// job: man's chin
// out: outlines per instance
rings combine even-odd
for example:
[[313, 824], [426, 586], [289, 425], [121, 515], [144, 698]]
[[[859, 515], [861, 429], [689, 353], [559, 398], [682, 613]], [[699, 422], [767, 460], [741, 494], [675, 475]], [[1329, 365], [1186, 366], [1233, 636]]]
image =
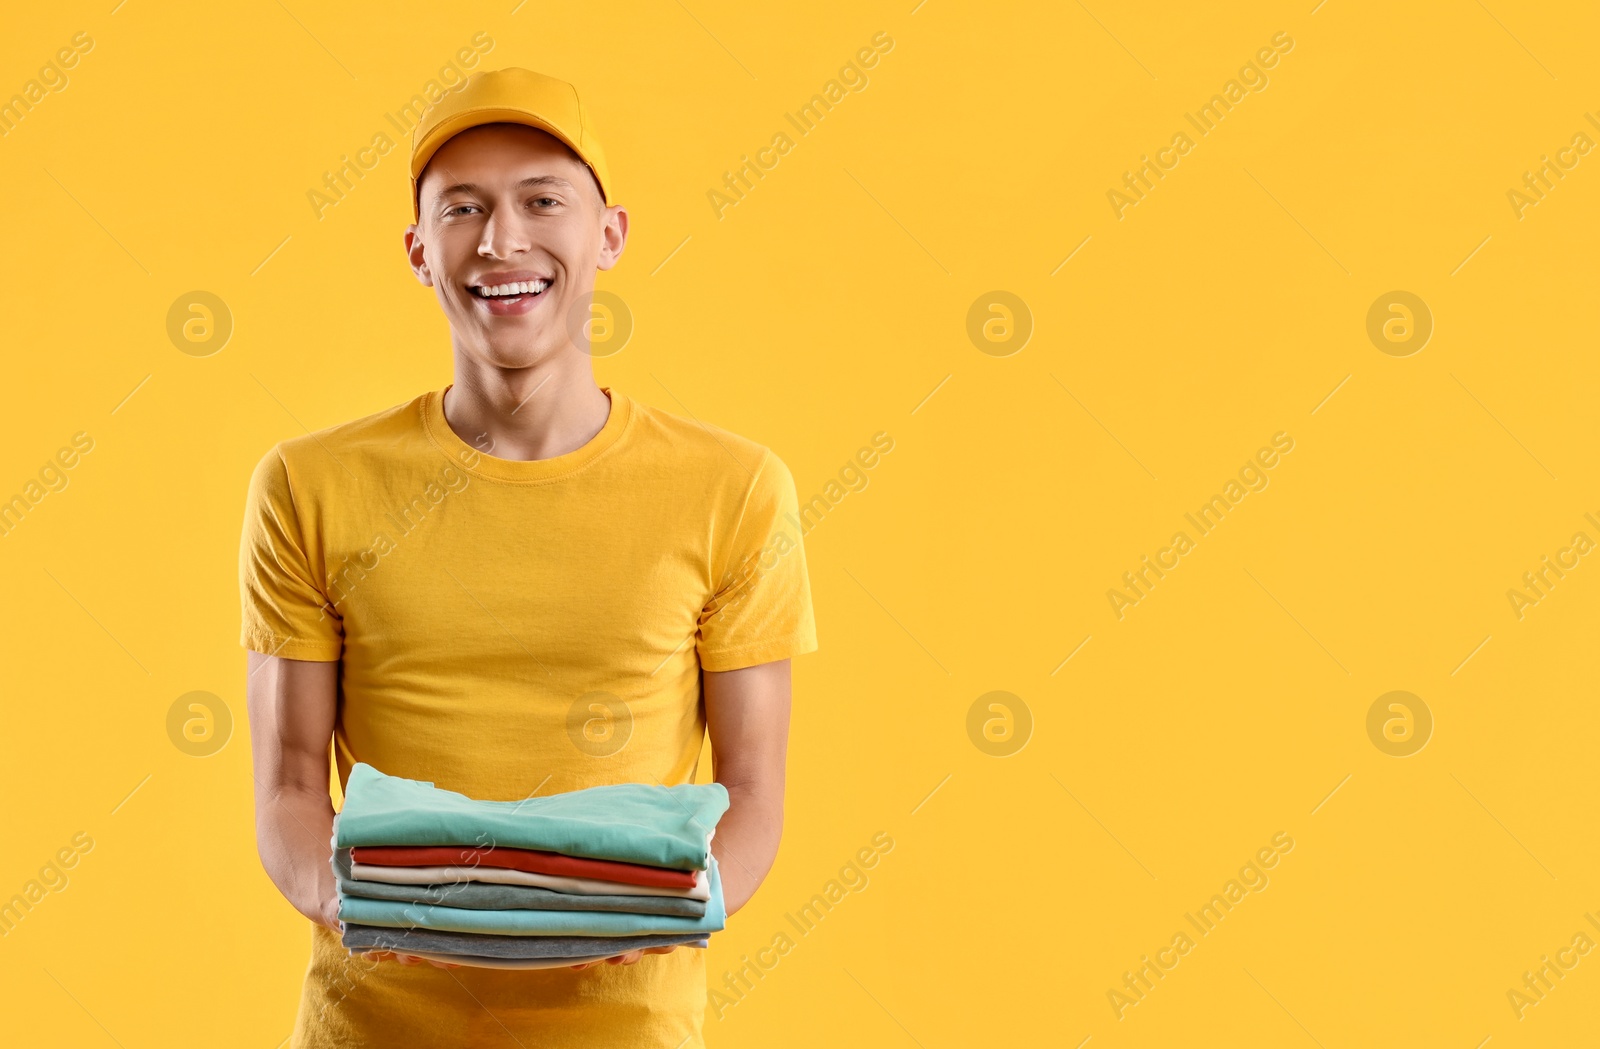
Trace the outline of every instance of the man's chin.
[[541, 337], [535, 330], [522, 339], [505, 332], [490, 340], [480, 343], [471, 351], [471, 355], [483, 363], [501, 369], [515, 369], [528, 368], [559, 355], [563, 347], [545, 344], [550, 341]]

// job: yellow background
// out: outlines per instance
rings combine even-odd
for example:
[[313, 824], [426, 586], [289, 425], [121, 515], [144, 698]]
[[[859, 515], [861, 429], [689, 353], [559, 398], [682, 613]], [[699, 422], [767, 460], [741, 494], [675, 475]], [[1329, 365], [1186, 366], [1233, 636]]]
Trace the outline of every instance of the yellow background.
[[[273, 441], [380, 410], [450, 381], [447, 327], [401, 257], [408, 207], [403, 144], [319, 220], [305, 195], [480, 31], [495, 41], [485, 65], [526, 65], [580, 85], [634, 223], [625, 260], [598, 281], [633, 313], [632, 341], [596, 364], [600, 382], [767, 443], [791, 466], [804, 502], [882, 430], [896, 445], [806, 538], [822, 649], [796, 662], [788, 824], [776, 870], [709, 950], [710, 983], [787, 929], [798, 945], [706, 1030], [712, 1046], [898, 1045], [1567, 1046], [1592, 1043], [1600, 1016], [1600, 954], [1590, 954], [1519, 1020], [1506, 993], [1600, 914], [1594, 643], [1600, 570], [1592, 553], [1519, 621], [1505, 593], [1600, 514], [1593, 286], [1600, 155], [1586, 158], [1520, 219], [1506, 194], [1600, 113], [1595, 14], [1581, 6], [1462, 2], [1029, 5], [636, 3], [625, 5], [186, 3], [27, 4], [0, 38], [0, 99], [12, 96], [80, 30], [95, 41], [61, 89], [2, 138], [6, 344], [0, 496], [19, 491], [80, 430], [96, 445], [0, 545], [6, 746], [0, 898], [9, 898], [81, 830], [95, 847], [0, 944], [8, 1044], [277, 1047], [289, 1033], [310, 937], [261, 871], [255, 852], [235, 562], [246, 478]], [[1121, 621], [1105, 595], [1280, 430], [1294, 450]], [[1120, 1020], [1106, 996], [1281, 830], [1296, 842], [1270, 877]], [[1245, 100], [1120, 220], [1105, 196], [1280, 31], [1295, 44]], [[895, 42], [869, 77], [720, 220], [706, 197], [881, 30]], [[235, 718], [232, 740], [205, 759], [179, 752], [165, 720], [175, 698], [196, 689], [220, 696]], [[1428, 345], [1407, 357], [1381, 352], [1365, 333], [1369, 306], [1396, 288], [1421, 297], [1435, 320]], [[1394, 689], [1420, 696], [1436, 723], [1420, 753], [1393, 758], [1367, 736], [1368, 707]], [[168, 307], [197, 288], [225, 301], [235, 330], [220, 353], [191, 357], [166, 335]], [[968, 309], [995, 289], [1021, 297], [1035, 327], [1021, 351], [996, 357], [967, 337]], [[1032, 738], [1011, 757], [986, 755], [968, 734], [968, 709], [996, 689], [1027, 705]], [[786, 921], [881, 831], [895, 841], [861, 888], [804, 937]]]

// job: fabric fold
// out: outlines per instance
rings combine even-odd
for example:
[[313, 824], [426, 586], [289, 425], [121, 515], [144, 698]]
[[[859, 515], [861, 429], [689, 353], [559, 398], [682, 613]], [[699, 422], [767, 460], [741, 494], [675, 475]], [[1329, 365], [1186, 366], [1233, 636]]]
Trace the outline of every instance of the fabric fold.
[[472, 882], [541, 887], [576, 896], [598, 895], [671, 896], [703, 901], [710, 900], [709, 878], [705, 871], [697, 872], [696, 886], [691, 889], [671, 889], [635, 886], [591, 879], [570, 878], [486, 867], [383, 867], [352, 863], [352, 877], [358, 881], [384, 882], [398, 884], [433, 885]]
[[710, 858], [710, 836], [729, 804], [726, 788], [719, 783], [668, 786], [633, 783], [595, 786], [576, 791], [515, 801], [480, 800], [436, 787], [430, 782], [388, 776], [365, 762], [356, 762], [345, 784], [345, 801], [335, 828], [336, 847], [411, 845], [480, 847], [489, 844], [681, 870], [704, 870]]
[[584, 958], [607, 957], [646, 947], [686, 945], [705, 938], [698, 935], [615, 937], [500, 936], [419, 929], [399, 929], [349, 924], [344, 927], [340, 942], [348, 949], [389, 950], [406, 953], [428, 952], [452, 955], [505, 958]]
[[695, 872], [565, 855], [552, 852], [505, 847], [409, 846], [357, 846], [352, 851], [353, 862], [372, 865], [410, 867], [453, 866], [486, 867], [519, 870], [531, 873], [588, 878], [642, 886], [672, 888], [692, 888], [695, 883]]
[[342, 922], [361, 925], [508, 936], [557, 936], [620, 937], [642, 935], [691, 934], [703, 936], [723, 929], [726, 918], [718, 868], [713, 858], [709, 881], [712, 894], [705, 915], [695, 918], [631, 913], [564, 910], [493, 910], [461, 908], [342, 896], [338, 916]]
[[467, 881], [438, 884], [410, 884], [354, 880], [349, 849], [335, 849], [332, 864], [341, 895], [402, 902], [490, 910], [508, 910], [512, 909], [614, 911], [699, 918], [706, 913], [707, 901], [674, 896], [575, 895], [541, 887]]
[[[551, 958], [497, 958], [488, 956], [449, 954], [421, 951], [409, 951], [416, 957], [443, 962], [450, 962], [473, 967], [520, 970], [566, 967], [589, 962], [602, 961], [617, 954], [597, 955], [585, 957]], [[708, 946], [708, 941], [703, 939], [678, 946], [703, 948]]]

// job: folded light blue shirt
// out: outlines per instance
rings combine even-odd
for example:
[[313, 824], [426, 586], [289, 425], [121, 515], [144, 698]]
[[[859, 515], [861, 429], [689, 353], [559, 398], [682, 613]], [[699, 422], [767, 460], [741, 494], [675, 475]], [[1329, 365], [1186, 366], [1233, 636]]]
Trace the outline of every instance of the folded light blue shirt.
[[479, 800], [435, 787], [431, 782], [389, 776], [363, 762], [354, 764], [346, 784], [344, 804], [335, 825], [334, 847], [387, 846], [493, 846], [523, 848], [683, 870], [706, 870], [710, 859], [710, 834], [730, 804], [725, 786], [718, 783], [669, 786], [637, 783], [606, 785], [518, 801]]
[[[598, 936], [683, 935], [707, 934], [723, 930], [726, 917], [718, 866], [713, 857], [709, 870], [710, 896], [705, 915], [698, 918], [653, 914], [600, 912], [576, 910], [507, 910], [475, 909], [348, 896], [340, 895], [339, 919], [346, 924], [496, 935]], [[575, 902], [584, 898], [573, 896]]]

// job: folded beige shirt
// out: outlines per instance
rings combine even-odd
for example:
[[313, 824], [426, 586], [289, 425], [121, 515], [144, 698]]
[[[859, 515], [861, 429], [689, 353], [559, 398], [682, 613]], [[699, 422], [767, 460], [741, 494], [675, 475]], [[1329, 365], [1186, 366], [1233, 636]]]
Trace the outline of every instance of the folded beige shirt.
[[403, 867], [353, 863], [351, 867], [353, 880], [406, 884], [452, 884], [469, 881], [542, 887], [555, 891], [583, 895], [672, 896], [704, 901], [710, 900], [710, 883], [707, 870], [697, 871], [693, 888], [680, 889], [630, 885], [594, 879], [540, 874], [511, 869], [480, 866]]

